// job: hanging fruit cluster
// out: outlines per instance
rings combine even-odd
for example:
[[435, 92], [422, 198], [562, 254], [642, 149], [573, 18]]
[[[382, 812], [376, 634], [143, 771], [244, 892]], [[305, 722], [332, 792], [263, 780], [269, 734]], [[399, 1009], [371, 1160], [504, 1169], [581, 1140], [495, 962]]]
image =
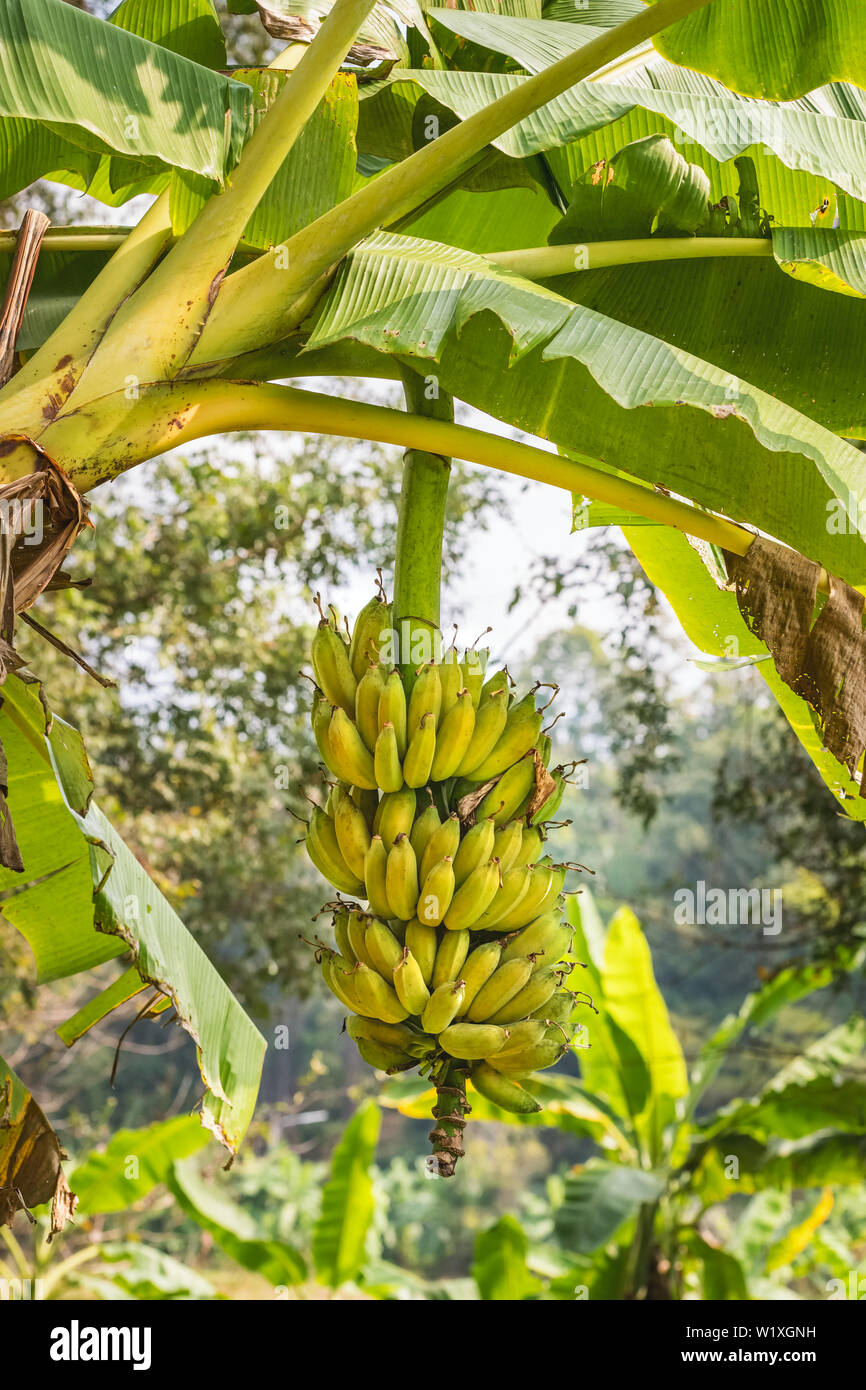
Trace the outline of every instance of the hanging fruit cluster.
[[487, 652], [451, 647], [441, 658], [396, 665], [400, 637], [392, 629], [390, 608], [381, 591], [361, 612], [350, 635], [343, 634], [335, 610], [324, 611], [310, 651], [316, 686], [311, 720], [320, 755], [335, 779], [324, 806], [314, 806], [305, 839], [313, 865], [349, 900], [332, 903], [334, 943], [315, 942], [325, 982], [351, 1013], [345, 1026], [368, 1064], [392, 1074], [417, 1066], [438, 1086], [433, 1145], [441, 1175], [450, 1175], [462, 1150], [466, 1075], [483, 1096], [513, 1113], [532, 1113], [542, 1108], [522, 1083], [536, 1071], [553, 1065], [572, 1044], [570, 1023], [577, 996], [564, 986], [571, 970], [571, 928], [562, 918], [567, 864], [556, 864], [544, 846], [566, 784], [566, 768], [547, 769], [552, 745], [534, 689], [517, 700], [507, 670], [487, 675]]

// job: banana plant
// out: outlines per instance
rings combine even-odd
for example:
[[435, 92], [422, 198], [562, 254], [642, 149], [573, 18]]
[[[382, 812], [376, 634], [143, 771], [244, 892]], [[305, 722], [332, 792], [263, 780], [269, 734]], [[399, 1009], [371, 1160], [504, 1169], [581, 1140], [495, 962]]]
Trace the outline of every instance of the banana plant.
[[[569, 903], [576, 957], [585, 967], [585, 983], [594, 1011], [578, 1004], [573, 1019], [584, 1017], [583, 1042], [576, 1045], [581, 1077], [538, 1078], [524, 1083], [546, 1107], [540, 1115], [513, 1116], [470, 1091], [473, 1120], [555, 1126], [593, 1140], [598, 1152], [554, 1184], [553, 1227], [562, 1271], [544, 1283], [536, 1275], [551, 1262], [523, 1244], [517, 1261], [512, 1230], [490, 1237], [490, 1259], [502, 1260], [501, 1242], [513, 1247], [507, 1261], [526, 1265], [527, 1294], [491, 1297], [572, 1297], [578, 1284], [589, 1298], [673, 1298], [699, 1287], [703, 1298], [749, 1298], [746, 1268], [757, 1290], [776, 1272], [788, 1270], [833, 1206], [813, 1199], [792, 1214], [782, 1206], [760, 1256], [752, 1247], [745, 1260], [746, 1225], [734, 1236], [723, 1207], [730, 1197], [857, 1184], [866, 1140], [866, 1089], [855, 1068], [866, 1039], [866, 1020], [856, 1015], [791, 1059], [755, 1095], [707, 1111], [699, 1107], [731, 1050], [766, 1027], [784, 1008], [829, 985], [842, 973], [862, 967], [864, 952], [841, 956], [835, 964], [782, 969], [720, 1024], [689, 1067], [653, 973], [649, 945], [632, 911], [620, 908], [605, 926], [587, 890]], [[407, 1115], [422, 1115], [429, 1098], [413, 1082], [390, 1082], [384, 1100]]]
[[[259, 9], [274, 31], [294, 38], [268, 67], [232, 67], [212, 0], [126, 0], [104, 21], [59, 0], [9, 0], [0, 13], [0, 189], [8, 196], [47, 176], [118, 207], [142, 192], [155, 199], [135, 227], [51, 229], [43, 235], [1, 236], [11, 273], [2, 326], [12, 372], [0, 391], [0, 502], [43, 506], [48, 541], [32, 548], [16, 524], [2, 558], [4, 669], [19, 669], [13, 618], [63, 579], [59, 564], [85, 522], [91, 491], [178, 445], [236, 430], [306, 431], [394, 443], [408, 449], [396, 607], [438, 622], [431, 577], [402, 562], [415, 544], [422, 567], [437, 569], [448, 460], [456, 456], [601, 501], [621, 520], [642, 517], [641, 544], [649, 549], [685, 534], [706, 543], [707, 568], [687, 579], [683, 600], [691, 611], [708, 603], [722, 555], [748, 556], [756, 529], [812, 562], [818, 586], [866, 579], [863, 500], [862, 409], [854, 368], [866, 287], [866, 177], [862, 149], [866, 63], [853, 0], [761, 0], [759, 21], [745, 0], [595, 0], [583, 9], [519, 0], [506, 15], [347, 0], [305, 8], [301, 24], [283, 0]], [[70, 1030], [73, 1035], [152, 981], [194, 1033], [193, 1006], [180, 997], [192, 948], [171, 920], [169, 951], [114, 908], [107, 936], [92, 915], [93, 895], [135, 873], [96, 814], [79, 809], [95, 862], [108, 843], [115, 866], [87, 888], [85, 915], [57, 923], [56, 948], [82, 969], [131, 947], [136, 974], [121, 976]], [[262, 1042], [230, 1004], [231, 1025], [199, 1039], [210, 1126], [234, 1148], [250, 1114]], [[855, 754], [826, 751], [814, 709], [780, 678], [766, 677], [844, 810], [864, 819]], [[403, 380], [406, 411], [284, 385], [288, 377], [336, 376]], [[452, 398], [557, 446], [557, 453], [453, 420]], [[4, 835], [0, 892], [20, 886], [16, 845]], [[718, 640], [757, 641], [733, 606]], [[198, 1011], [213, 999], [206, 967], [198, 961]], [[675, 588], [686, 566], [678, 550], [666, 577]], [[827, 526], [831, 507], [843, 508], [844, 526]], [[31, 904], [41, 886], [25, 862]]]

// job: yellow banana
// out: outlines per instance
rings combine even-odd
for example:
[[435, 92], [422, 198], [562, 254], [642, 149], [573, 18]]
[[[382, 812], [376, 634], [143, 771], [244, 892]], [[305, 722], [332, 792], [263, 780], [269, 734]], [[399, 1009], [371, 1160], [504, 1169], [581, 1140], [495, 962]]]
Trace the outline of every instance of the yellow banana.
[[490, 1064], [500, 1071], [511, 1074], [527, 1075], [537, 1070], [542, 1070], [555, 1065], [569, 1048], [558, 1030], [553, 1030], [557, 1037], [546, 1037], [533, 1046], [511, 1052], [505, 1057], [494, 1056], [490, 1058]]
[[385, 683], [385, 674], [382, 666], [376, 665], [368, 667], [359, 680], [356, 691], [354, 716], [357, 726], [368, 751], [374, 752], [379, 730], [378, 721], [379, 702]]
[[477, 819], [492, 817], [497, 827], [503, 826], [514, 817], [535, 784], [535, 763], [531, 753], [521, 758], [507, 769], [479, 804], [476, 811]]
[[435, 864], [447, 856], [453, 860], [460, 845], [460, 822], [457, 813], [453, 812], [448, 819], [437, 826], [427, 840], [422, 854], [419, 859], [419, 876], [422, 882]]
[[548, 897], [553, 883], [553, 863], [549, 859], [539, 861], [535, 866], [530, 868], [530, 882], [525, 894], [508, 913], [502, 915], [496, 929], [503, 934], [518, 930], [542, 914], [544, 904]]
[[497, 1053], [507, 1039], [507, 1033], [505, 1029], [492, 1025], [465, 1023], [451, 1024], [439, 1034], [439, 1045], [452, 1056], [463, 1059], [483, 1059]]
[[492, 975], [499, 965], [501, 956], [501, 944], [497, 941], [488, 941], [474, 948], [470, 953], [461, 968], [460, 974], [465, 984], [464, 1011], [468, 1011], [480, 990]]
[[464, 835], [454, 859], [455, 880], [459, 887], [475, 869], [489, 862], [494, 853], [495, 828], [491, 819], [476, 822]]
[[342, 708], [338, 706], [333, 711], [328, 731], [328, 744], [331, 756], [330, 766], [341, 780], [359, 788], [377, 789], [373, 756], [366, 747], [354, 722]]
[[[544, 1040], [547, 1030], [544, 1023], [533, 1019], [512, 1024], [507, 1030], [507, 1038], [502, 1047], [499, 1051], [504, 1059], [518, 1054], [530, 1047], [534, 1047]], [[351, 1031], [348, 1022], [346, 1031]]]
[[314, 807], [307, 830], [305, 843], [310, 858], [316, 868], [339, 890], [353, 896], [363, 896], [364, 891], [363, 884], [352, 872], [341, 852], [333, 822], [321, 807]]
[[410, 741], [414, 733], [420, 726], [422, 719], [427, 712], [432, 714], [434, 730], [438, 725], [442, 704], [442, 687], [439, 666], [434, 662], [429, 662], [421, 668], [413, 683], [408, 704], [408, 723], [407, 730]]
[[387, 856], [385, 885], [387, 897], [391, 907], [390, 916], [409, 922], [415, 915], [418, 899], [418, 878], [417, 861], [408, 836], [400, 833], [396, 838], [392, 847]]
[[499, 858], [503, 876], [513, 867], [517, 865], [522, 846], [524, 825], [520, 819], [513, 819], [496, 830], [492, 854]]
[[487, 676], [481, 688], [480, 697], [480, 703], [487, 699], [491, 694], [503, 691], [506, 697], [506, 704], [510, 705], [512, 698], [512, 689], [513, 683], [506, 668], [495, 671]]
[[549, 966], [531, 974], [526, 984], [487, 1020], [496, 1024], [508, 1025], [531, 1015], [551, 998], [558, 986], [559, 976], [555, 967]]
[[367, 1012], [385, 1022], [394, 1023], [402, 1022], [408, 1015], [408, 1011], [400, 1001], [396, 991], [373, 969], [359, 963], [354, 972], [354, 988], [360, 1001]]
[[376, 661], [386, 633], [391, 628], [391, 606], [378, 594], [366, 604], [357, 615], [353, 628], [348, 653], [350, 666], [356, 679], [360, 682], [371, 660]]
[[439, 815], [431, 801], [431, 802], [417, 819], [411, 829], [411, 842], [419, 863], [421, 863], [428, 843], [431, 837], [440, 827]]
[[510, 870], [503, 875], [501, 885], [488, 908], [473, 924], [473, 930], [479, 931], [497, 929], [501, 918], [516, 908], [528, 890], [532, 872], [527, 866]]
[[417, 916], [419, 920], [432, 926], [438, 926], [442, 921], [451, 903], [455, 889], [455, 881], [451, 857], [447, 856], [432, 867], [424, 880], [417, 901]]
[[459, 691], [463, 688], [462, 674], [459, 660], [456, 650], [452, 645], [443, 657], [440, 668], [441, 692], [441, 714], [442, 720], [455, 702]]
[[432, 975], [432, 985], [434, 989], [462, 977], [462, 968], [468, 954], [470, 943], [470, 935], [468, 931], [444, 933], [437, 950]]
[[339, 954], [347, 959], [353, 965], [356, 959], [350, 942], [348, 929], [352, 914], [345, 908], [340, 908], [335, 913], [332, 920], [337, 949]]
[[394, 916], [387, 894], [386, 885], [386, 874], [388, 853], [380, 836], [374, 835], [371, 839], [371, 845], [366, 855], [364, 868], [365, 894], [373, 914], [381, 918], [388, 919]]
[[380, 730], [387, 722], [393, 724], [400, 759], [405, 757], [407, 746], [407, 705], [405, 692], [400, 674], [397, 670], [392, 670], [387, 677], [379, 702], [378, 715], [378, 726]]
[[542, 831], [534, 825], [522, 830], [522, 843], [516, 861], [517, 863], [530, 864], [536, 863], [540, 857], [543, 849], [544, 839]]
[[369, 829], [373, 833], [374, 819], [377, 811], [379, 800], [376, 789], [362, 788], [352, 786], [350, 794], [357, 807], [362, 811]]
[[370, 844], [370, 834], [364, 815], [354, 802], [346, 789], [342, 789], [342, 794], [337, 794], [334, 815], [334, 825], [339, 848], [350, 870], [358, 880], [363, 881], [364, 873], [364, 859]]
[[493, 899], [500, 885], [500, 875], [498, 861], [494, 859], [474, 870], [456, 890], [443, 923], [450, 932], [470, 927], [486, 911]]
[[341, 957], [323, 955], [321, 964], [324, 977], [329, 987], [343, 1005], [358, 1014], [367, 1014], [368, 1011], [358, 996], [354, 984], [356, 965]]
[[429, 986], [432, 978], [438, 943], [438, 935], [435, 927], [422, 923], [416, 918], [407, 924], [405, 932], [405, 943], [418, 963], [425, 984]]
[[487, 649], [477, 651], [468, 647], [464, 652], [460, 667], [461, 671], [461, 683], [463, 687], [469, 690], [474, 708], [478, 708], [483, 685], [488, 653]]
[[541, 915], [510, 939], [503, 950], [503, 960], [524, 957], [537, 956], [539, 965], [548, 966], [556, 963], [569, 949], [574, 929], [562, 920], [560, 911], [555, 908]]
[[551, 909], [560, 902], [560, 895], [564, 886], [568, 870], [566, 865], [553, 865], [550, 881], [546, 892], [538, 907], [539, 914]]
[[421, 1035], [405, 1024], [390, 1024], [374, 1018], [349, 1017], [346, 1021], [346, 1032], [356, 1041], [361, 1038], [408, 1052], [418, 1044]]
[[313, 638], [311, 649], [311, 658], [316, 681], [332, 705], [341, 707], [348, 716], [354, 716], [357, 681], [350, 665], [346, 643], [328, 619], [322, 619]]
[[311, 715], [311, 722], [314, 735], [320, 756], [328, 768], [332, 768], [330, 747], [328, 733], [333, 708], [325, 695], [315, 695]]
[[521, 758], [534, 746], [541, 732], [543, 714], [536, 710], [534, 691], [508, 709], [507, 719], [500, 737], [493, 748], [484, 759], [471, 769], [473, 779], [482, 782], [499, 775]]
[[424, 979], [420, 966], [408, 947], [401, 952], [401, 957], [393, 971], [394, 988], [401, 1003], [411, 1016], [421, 1016], [431, 996]]
[[386, 793], [395, 793], [401, 790], [403, 783], [403, 774], [393, 724], [386, 723], [379, 732], [375, 743], [374, 762], [374, 771], [377, 784]]
[[506, 1007], [510, 1000], [523, 989], [531, 975], [531, 963], [527, 960], [511, 960], [499, 966], [479, 991], [467, 1013], [467, 1017], [471, 1022], [499, 1021], [500, 1011]]
[[485, 1060], [472, 1069], [471, 1076], [472, 1083], [482, 1096], [511, 1113], [522, 1114], [537, 1113], [542, 1107], [536, 1100], [516, 1082], [500, 1074]]
[[398, 791], [384, 794], [379, 802], [373, 824], [373, 831], [381, 836], [384, 842], [386, 849], [390, 850], [398, 834], [408, 834], [412, 830], [416, 807], [416, 794], [414, 790], [405, 787]]
[[403, 775], [407, 786], [417, 788], [424, 786], [429, 781], [436, 743], [436, 730], [435, 717], [432, 711], [428, 711], [422, 716], [417, 728], [411, 736], [403, 765]]
[[465, 988], [462, 981], [452, 981], [441, 985], [433, 991], [421, 1017], [421, 1025], [425, 1032], [435, 1035], [441, 1033], [461, 1011]]
[[371, 918], [365, 932], [364, 941], [368, 961], [388, 983], [392, 982], [395, 969], [403, 956], [403, 948], [394, 934], [386, 924], [375, 918]]
[[468, 689], [458, 693], [453, 704], [443, 715], [437, 733], [436, 748], [431, 769], [432, 781], [442, 781], [455, 775], [469, 747], [473, 735], [475, 723], [475, 712]]
[[355, 1039], [358, 1051], [363, 1060], [370, 1066], [389, 1075], [393, 1075], [411, 1068], [417, 1065], [417, 1059], [396, 1048], [362, 1038]]
[[497, 744], [506, 724], [508, 712], [506, 692], [503, 688], [482, 699], [477, 710], [472, 737], [465, 755], [457, 771], [458, 775], [480, 781], [485, 779], [476, 778], [474, 769], [486, 759]]

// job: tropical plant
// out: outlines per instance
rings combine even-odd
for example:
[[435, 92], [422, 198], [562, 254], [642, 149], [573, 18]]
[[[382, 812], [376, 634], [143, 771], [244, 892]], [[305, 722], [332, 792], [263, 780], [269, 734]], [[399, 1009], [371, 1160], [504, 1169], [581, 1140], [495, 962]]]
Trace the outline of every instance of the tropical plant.
[[[237, 429], [298, 430], [398, 443], [407, 449], [395, 570], [396, 614], [439, 624], [438, 562], [445, 497], [442, 462], [455, 456], [566, 489], [605, 505], [698, 642], [728, 658], [773, 654], [759, 669], [845, 811], [866, 819], [857, 771], [866, 740], [853, 680], [843, 680], [861, 637], [863, 466], [856, 355], [863, 295], [862, 93], [866, 64], [852, 0], [596, 0], [577, 10], [519, 0], [509, 15], [400, 5], [398, 12], [360, 0], [311, 7], [305, 48], [293, 43], [266, 68], [229, 69], [217, 14], [210, 0], [124, 0], [107, 23], [59, 0], [10, 0], [0, 15], [0, 191], [8, 195], [49, 174], [116, 206], [145, 191], [157, 197], [135, 228], [46, 231], [34, 215], [4, 241], [12, 257], [2, 331], [0, 497], [10, 516], [2, 568], [4, 672], [18, 669], [13, 620], [49, 586], [65, 583], [59, 565], [84, 523], [88, 491], [181, 443]], [[131, 950], [130, 968], [63, 1028], [68, 1041], [151, 985], [143, 1013], [172, 1006], [199, 1046], [206, 1124], [234, 1150], [252, 1113], [264, 1042], [96, 807], [80, 741], [58, 719], [45, 726], [33, 685], [8, 674], [0, 730], [10, 768], [2, 838], [4, 909], [31, 941], [43, 979], [72, 975]], [[278, 384], [289, 375], [335, 374], [403, 380], [406, 412]], [[454, 397], [555, 444], [559, 455], [453, 421]], [[278, 35], [292, 6], [279, 1], [262, 12]], [[35, 505], [44, 523], [40, 544], [26, 520]], [[817, 592], [830, 592], [809, 639]], [[428, 559], [414, 569], [410, 537]], [[701, 556], [680, 532], [706, 543]]]

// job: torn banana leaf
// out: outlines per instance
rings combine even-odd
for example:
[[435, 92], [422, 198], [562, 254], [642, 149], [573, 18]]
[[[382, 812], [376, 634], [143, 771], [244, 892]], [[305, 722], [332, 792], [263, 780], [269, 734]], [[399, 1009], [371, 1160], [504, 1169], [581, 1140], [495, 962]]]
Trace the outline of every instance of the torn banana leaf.
[[76, 1199], [69, 1187], [61, 1165], [64, 1154], [58, 1137], [26, 1086], [0, 1056], [0, 1225], [12, 1226], [17, 1211], [24, 1211], [32, 1222], [31, 1209], [51, 1201], [51, 1236], [61, 1231], [66, 1221], [74, 1212]]

